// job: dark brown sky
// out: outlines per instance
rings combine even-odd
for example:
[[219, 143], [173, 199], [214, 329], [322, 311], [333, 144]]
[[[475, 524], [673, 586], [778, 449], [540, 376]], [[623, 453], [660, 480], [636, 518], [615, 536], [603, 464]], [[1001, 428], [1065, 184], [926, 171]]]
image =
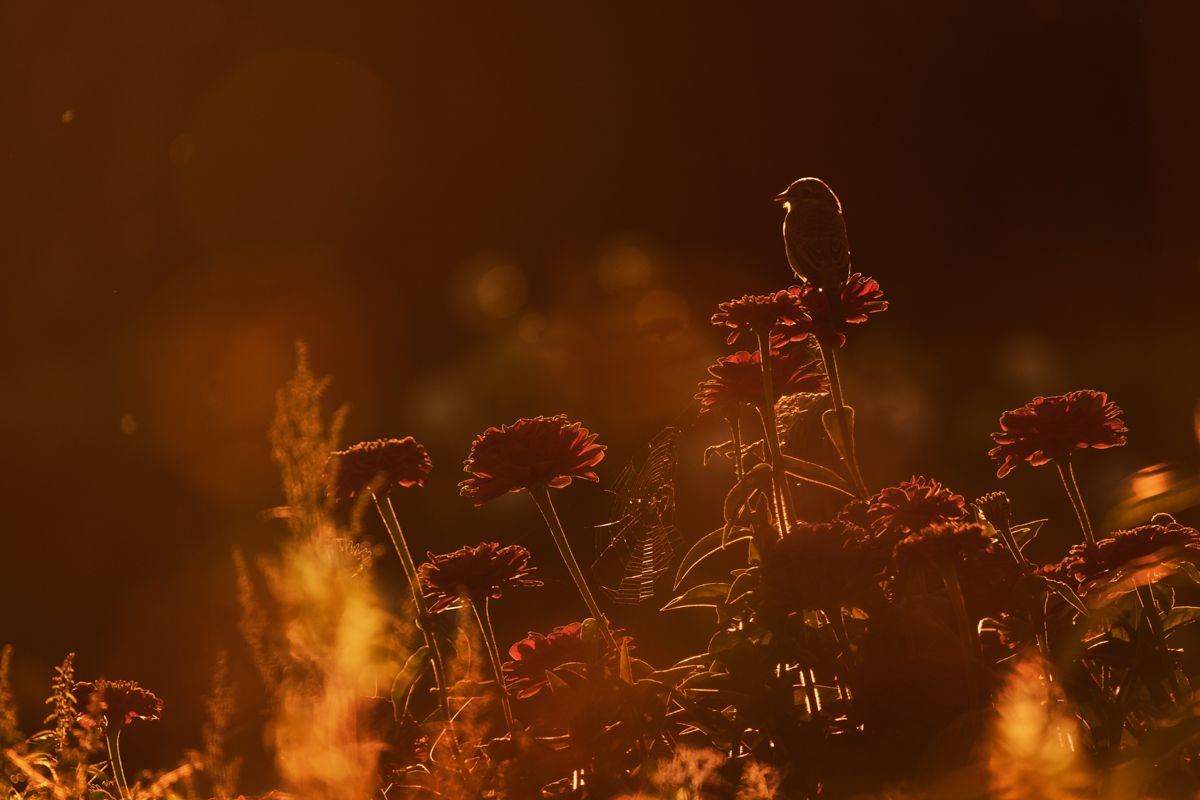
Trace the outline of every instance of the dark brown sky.
[[[894, 307], [856, 336], [847, 353], [848, 387], [859, 405], [867, 476], [876, 485], [928, 471], [970, 495], [995, 486], [984, 451], [997, 414], [1039, 392], [1105, 388], [1126, 410], [1131, 445], [1091, 469], [1092, 491], [1101, 494], [1137, 468], [1166, 460], [1196, 466], [1192, 416], [1200, 390], [1196, 293], [1200, 289], [1198, 15], [1158, 4], [821, 3], [69, 3], [9, 1], [0, 12], [0, 345], [4, 518], [0, 526], [0, 640], [16, 645], [19, 688], [33, 693], [63, 652], [77, 649], [82, 673], [141, 678], [168, 698], [163, 742], [195, 744], [199, 701], [216, 647], [238, 648], [230, 586], [229, 548], [265, 549], [280, 534], [258, 514], [279, 501], [264, 434], [297, 337], [308, 339], [317, 371], [334, 374], [333, 400], [352, 403], [350, 438], [414, 433], [432, 448], [436, 482], [408, 511], [415, 537], [436, 549], [488, 537], [545, 547], [530, 508], [474, 512], [452, 489], [471, 436], [485, 425], [560, 409], [584, 420], [612, 445], [608, 477], [662, 424], [686, 417], [690, 395], [720, 342], [703, 322], [719, 299], [788, 283], [771, 196], [800, 174], [824, 176], [844, 200], [856, 267], [880, 279]], [[1041, 474], [1014, 477], [1013, 491], [1059, 503]], [[594, 523], [601, 496], [582, 488], [570, 524]], [[685, 329], [664, 343], [645, 333], [656, 319], [686, 316]], [[567, 619], [501, 620], [502, 637]], [[688, 519], [696, 536], [712, 503], [698, 498]], [[725, 480], [694, 470], [688, 480], [701, 489]], [[698, 428], [696, 450], [716, 434]]]

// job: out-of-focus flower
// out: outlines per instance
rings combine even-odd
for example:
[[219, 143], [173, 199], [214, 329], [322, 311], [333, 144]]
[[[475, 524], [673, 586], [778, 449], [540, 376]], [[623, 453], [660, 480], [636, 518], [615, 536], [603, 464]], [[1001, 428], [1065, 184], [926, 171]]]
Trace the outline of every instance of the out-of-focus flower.
[[[548, 635], [532, 631], [523, 639], [512, 645], [509, 650], [510, 661], [503, 663], [506, 686], [520, 699], [527, 699], [536, 695], [549, 683], [545, 673], [568, 663], [585, 661], [586, 656], [582, 632], [582, 623], [577, 622], [554, 628]], [[617, 658], [618, 652], [604, 643], [601, 638], [600, 643], [605, 659], [610, 661]], [[618, 630], [612, 630], [613, 636], [618, 647], [633, 640]]]
[[453, 604], [463, 595], [475, 602], [481, 602], [486, 598], [499, 599], [507, 588], [541, 586], [542, 582], [532, 577], [535, 568], [529, 566], [530, 552], [520, 545], [501, 546], [495, 542], [486, 542], [473, 547], [466, 546], [452, 552], [438, 555], [428, 554], [429, 561], [421, 565], [418, 570], [423, 590], [427, 598], [432, 601], [428, 610], [438, 612]]
[[[711, 377], [700, 383], [696, 398], [701, 403], [701, 412], [718, 411], [726, 415], [736, 412], [742, 402], [758, 407], [764, 403], [762, 370], [760, 355], [756, 352], [740, 351], [720, 359], [707, 370]], [[771, 362], [772, 388], [777, 397], [802, 392], [820, 392], [828, 388], [828, 381], [819, 360], [812, 357], [805, 347], [790, 347], [772, 351]]]
[[1094, 546], [1083, 544], [1074, 545], [1060, 562], [1042, 568], [1042, 575], [1083, 583], [1115, 569], [1145, 566], [1168, 558], [1186, 556], [1193, 560], [1200, 560], [1200, 533], [1195, 528], [1177, 523], [1169, 514], [1156, 515], [1154, 521], [1134, 528], [1113, 533], [1111, 537], [1099, 540]]
[[987, 548], [992, 543], [983, 528], [977, 524], [945, 523], [926, 527], [908, 536], [896, 545], [893, 556], [894, 565], [899, 570], [915, 567], [919, 568], [932, 564], [955, 564]]
[[[120, 729], [135, 720], [157, 721], [163, 706], [162, 700], [133, 681], [113, 681], [99, 679], [95, 681], [76, 683], [73, 691], [80, 709], [89, 709], [95, 700], [107, 726]], [[85, 727], [91, 727], [101, 722], [85, 711], [78, 717], [78, 722]]]
[[835, 516], [835, 520], [854, 525], [869, 531], [871, 524], [869, 515], [870, 501], [855, 499], [848, 502]]
[[884, 489], [871, 499], [866, 513], [873, 533], [899, 535], [914, 533], [932, 525], [963, 519], [966, 512], [964, 498], [943, 487], [938, 481], [921, 476], [915, 476], [898, 485]]
[[759, 608], [765, 612], [789, 614], [807, 610], [829, 611], [864, 604], [877, 588], [875, 577], [881, 566], [871, 558], [871, 540], [866, 530], [846, 522], [834, 521], [829, 523], [795, 524], [790, 534], [771, 543], [764, 554], [759, 571], [760, 581], [755, 593]]
[[846, 341], [845, 330], [849, 324], [860, 324], [866, 322], [870, 315], [885, 311], [889, 307], [877, 280], [854, 272], [841, 287], [837, 300], [829, 302], [821, 290], [811, 283], [787, 290], [790, 295], [796, 297], [808, 317], [808, 321], [800, 321], [780, 332], [780, 341], [797, 341], [812, 333], [826, 347], [843, 347]]
[[767, 338], [784, 332], [792, 326], [808, 322], [809, 318], [798, 297], [783, 289], [770, 295], [748, 295], [719, 304], [717, 312], [711, 318], [713, 325], [731, 328], [727, 338], [727, 344], [734, 344], [745, 335], [753, 338], [756, 334]]
[[595, 481], [599, 479], [594, 467], [603, 459], [605, 447], [594, 443], [597, 437], [577, 422], [569, 422], [565, 415], [518, 420], [510, 425], [489, 428], [474, 440], [463, 469], [471, 476], [459, 484], [461, 496], [473, 499], [476, 505], [481, 505], [508, 492], [534, 488], [561, 488], [569, 485], [574, 478]]
[[423, 486], [431, 471], [431, 463], [425, 448], [410, 436], [402, 439], [391, 438], [362, 442], [332, 454], [326, 469], [331, 495], [340, 500], [351, 499], [369, 487], [385, 492], [396, 487], [406, 488]]
[[1064, 395], [1035, 398], [1021, 408], [1004, 412], [1000, 418], [1001, 431], [990, 434], [996, 445], [988, 454], [1000, 465], [996, 475], [1003, 478], [1023, 460], [1037, 466], [1066, 459], [1073, 450], [1080, 448], [1104, 449], [1125, 444], [1127, 428], [1120, 417], [1121, 411], [1103, 392], [1091, 390], [1077, 390]]
[[998, 616], [1007, 610], [1014, 587], [1022, 575], [1022, 571], [1009, 554], [991, 540], [982, 526], [974, 523], [949, 522], [930, 526], [903, 539], [895, 547], [892, 566], [892, 589], [902, 593], [906, 587], [949, 568], [955, 571], [969, 615], [975, 620], [985, 616]]

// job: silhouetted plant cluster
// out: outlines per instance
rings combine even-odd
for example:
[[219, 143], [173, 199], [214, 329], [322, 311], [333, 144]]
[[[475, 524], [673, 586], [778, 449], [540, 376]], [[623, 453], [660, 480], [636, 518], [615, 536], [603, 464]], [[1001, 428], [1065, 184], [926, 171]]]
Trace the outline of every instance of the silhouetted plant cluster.
[[[1074, 511], [1079, 541], [1056, 563], [1035, 563], [1025, 551], [1049, 520], [998, 490], [970, 502], [938, 480], [923, 475], [872, 490], [859, 467], [853, 409], [837, 367], [852, 330], [888, 308], [878, 281], [852, 271], [841, 203], [825, 183], [807, 177], [776, 198], [785, 207], [784, 240], [798, 286], [722, 302], [711, 320], [739, 350], [717, 360], [697, 389], [698, 412], [724, 420], [730, 439], [707, 448], [706, 464], [728, 463], [733, 479], [714, 530], [693, 538], [668, 574], [655, 562], [644, 578], [672, 588], [660, 619], [697, 607], [714, 615], [710, 635], [671, 664], [651, 665], [639, 655], [638, 640], [657, 633], [613, 626], [556, 510], [554, 495], [578, 479], [595, 482], [606, 450], [593, 432], [565, 416], [527, 418], [483, 431], [469, 447], [459, 493], [479, 507], [513, 492], [527, 496], [542, 518], [588, 614], [509, 644], [497, 640], [492, 620], [511, 591], [539, 591], [533, 556], [525, 547], [488, 541], [414, 559], [402, 523], [406, 492], [420, 491], [433, 472], [430, 456], [412, 437], [381, 439], [335, 450], [337, 428], [321, 418], [323, 383], [311, 377], [305, 360], [281, 396], [273, 440], [284, 478], [290, 536], [278, 559], [238, 560], [246, 636], [271, 696], [269, 733], [284, 791], [300, 797], [689, 798], [943, 797], [1077, 798], [1181, 797], [1197, 792], [1200, 715], [1193, 689], [1197, 669], [1180, 644], [1200, 608], [1180, 602], [1200, 580], [1200, 532], [1161, 512], [1128, 531], [1096, 531], [1075, 470], [1083, 452], [1126, 444], [1120, 409], [1102, 392], [1084, 390], [1034, 400], [1001, 416], [991, 452], [1000, 480], [1022, 465], [1051, 466]], [[171, 774], [132, 780], [121, 763], [119, 741], [125, 727], [157, 718], [162, 701], [128, 681], [75, 682], [70, 657], [55, 675], [46, 731], [27, 739], [17, 732], [5, 683], [0, 683], [0, 732], [7, 766], [1, 780], [9, 798], [230, 796], [237, 773], [218, 740], [231, 703], [218, 704], [207, 747]], [[382, 611], [363, 528], [385, 531], [405, 576], [410, 615], [397, 621]], [[622, 498], [661, 523], [674, 491]], [[380, 522], [366, 527], [361, 514], [373, 508]]]

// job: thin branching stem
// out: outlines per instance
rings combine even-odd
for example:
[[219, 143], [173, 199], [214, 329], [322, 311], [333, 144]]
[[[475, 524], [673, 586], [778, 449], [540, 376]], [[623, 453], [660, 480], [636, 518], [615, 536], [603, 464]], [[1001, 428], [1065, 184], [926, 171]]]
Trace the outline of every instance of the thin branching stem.
[[403, 567], [417, 613], [418, 624], [431, 657], [438, 699], [444, 717], [452, 751], [457, 759], [460, 753], [457, 737], [454, 730], [453, 717], [449, 700], [446, 664], [438, 639], [432, 628], [432, 618], [422, 591], [418, 572], [390, 498], [385, 496], [386, 502], [381, 504], [377, 495], [372, 496], [380, 516], [383, 521]]
[[960, 649], [963, 657], [963, 665], [967, 691], [971, 698], [976, 698], [976, 683], [974, 671], [974, 655], [976, 651], [976, 633], [970, 621], [956, 568], [952, 565], [945, 565], [940, 570], [943, 584], [951, 602], [952, 609], [959, 632]]
[[529, 487], [528, 492], [541, 513], [558, 548], [565, 564], [592, 617], [596, 622], [607, 645], [616, 651], [617, 645], [606, 620], [588, 585], [584, 575], [575, 557], [569, 541], [563, 528], [546, 487]]
[[514, 732], [514, 722], [509, 695], [505, 685], [500, 654], [491, 619], [490, 610], [490, 598], [484, 596], [481, 601], [471, 600], [471, 606], [485, 642], [489, 655], [493, 675], [496, 681], [506, 725], [511, 737]]
[[1084, 535], [1085, 542], [1090, 546], [1094, 546], [1096, 541], [1093, 529], [1078, 484], [1072, 464], [1068, 457], [1065, 470], [1062, 462], [1055, 462], [1065, 490], [1070, 500]]

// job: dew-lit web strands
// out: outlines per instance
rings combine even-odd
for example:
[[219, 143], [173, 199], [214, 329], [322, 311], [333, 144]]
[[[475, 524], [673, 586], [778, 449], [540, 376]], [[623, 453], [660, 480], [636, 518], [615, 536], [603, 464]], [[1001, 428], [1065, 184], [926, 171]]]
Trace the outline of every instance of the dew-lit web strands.
[[617, 603], [637, 604], [654, 598], [656, 581], [669, 567], [682, 544], [681, 535], [675, 524], [675, 498], [674, 475], [677, 464], [677, 447], [680, 431], [669, 426], [655, 436], [648, 445], [648, 456], [639, 470], [632, 461], [624, 467], [611, 488], [614, 498], [610, 522], [597, 527], [604, 542], [592, 568], [600, 577], [602, 589]]

